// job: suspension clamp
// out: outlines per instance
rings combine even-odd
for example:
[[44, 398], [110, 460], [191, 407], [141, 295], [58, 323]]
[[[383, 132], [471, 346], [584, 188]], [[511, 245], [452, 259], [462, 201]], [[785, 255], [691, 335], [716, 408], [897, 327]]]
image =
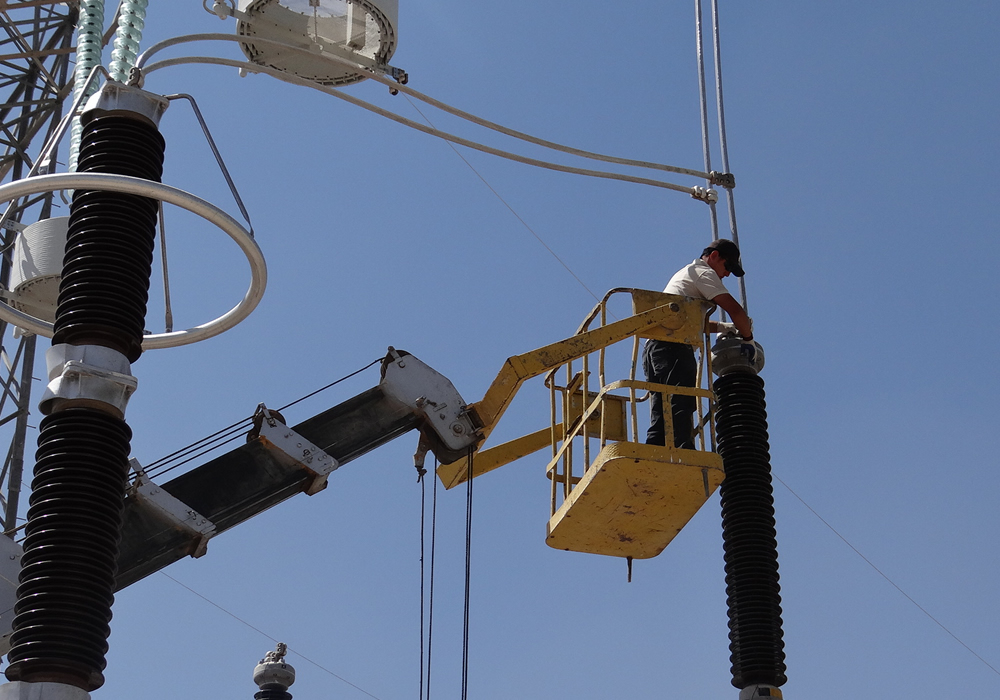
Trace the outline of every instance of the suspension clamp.
[[216, 534], [216, 525], [210, 520], [151, 481], [137, 460], [131, 458], [130, 465], [138, 475], [128, 491], [137, 501], [177, 529], [187, 533], [193, 537], [195, 544], [191, 554], [192, 558], [199, 558], [207, 552], [208, 541]]
[[60, 403], [69, 402], [79, 405], [89, 405], [122, 418], [130, 397], [137, 387], [137, 379], [130, 374], [130, 363], [124, 354], [106, 347], [93, 345], [73, 345], [64, 343], [52, 346], [45, 354], [49, 381], [38, 408], [45, 416], [55, 411]]
[[718, 200], [718, 194], [716, 190], [710, 188], [706, 188], [698, 186], [693, 186], [691, 196], [696, 199], [703, 201], [709, 204], [715, 204]]
[[710, 180], [711, 184], [720, 186], [727, 189], [732, 189], [736, 186], [734, 174], [729, 173], [720, 173], [716, 171], [710, 171]]
[[[276, 412], [270, 411], [261, 403], [254, 418], [256, 437], [269, 448], [281, 453], [312, 475], [312, 480], [305, 490], [306, 495], [313, 495], [326, 488], [328, 475], [340, 467], [340, 463], [325, 451], [275, 418]], [[256, 422], [260, 415], [259, 428]]]

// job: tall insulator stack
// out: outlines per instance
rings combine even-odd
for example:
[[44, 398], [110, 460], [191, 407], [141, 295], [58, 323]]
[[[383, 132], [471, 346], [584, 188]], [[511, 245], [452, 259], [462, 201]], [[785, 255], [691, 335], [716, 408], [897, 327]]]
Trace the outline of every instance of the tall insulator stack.
[[291, 665], [285, 662], [284, 658], [287, 652], [287, 646], [283, 643], [278, 643], [275, 651], [268, 652], [254, 670], [253, 677], [254, 683], [258, 685], [259, 690], [254, 696], [255, 700], [291, 700], [292, 696], [287, 690], [295, 682], [295, 670]]
[[[158, 206], [157, 200], [111, 192], [78, 189], [73, 196], [52, 348], [47, 353], [49, 383], [39, 409], [47, 416], [41, 421], [12, 636], [8, 680], [70, 687], [60, 697], [93, 690], [103, 685], [130, 446], [131, 432], [124, 419], [126, 405], [136, 386], [130, 365], [140, 357]], [[125, 175], [159, 182], [165, 146], [156, 126], [168, 103], [160, 96], [111, 82], [90, 100], [81, 120], [84, 125], [78, 167], [81, 172]]]
[[713, 349], [713, 370], [719, 375], [714, 385], [717, 402], [717, 424], [718, 450], [723, 459], [726, 476], [720, 488], [730, 636], [732, 684], [741, 690], [740, 700], [762, 697], [781, 697], [779, 687], [786, 682], [777, 553], [764, 384], [758, 373], [764, 363], [763, 351], [757, 343], [723, 337]]

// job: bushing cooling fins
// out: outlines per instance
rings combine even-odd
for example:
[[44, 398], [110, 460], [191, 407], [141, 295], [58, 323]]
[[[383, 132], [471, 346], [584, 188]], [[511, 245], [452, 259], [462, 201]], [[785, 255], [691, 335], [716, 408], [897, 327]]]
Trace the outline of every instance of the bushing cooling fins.
[[18, 592], [6, 678], [13, 681], [64, 683], [89, 691], [102, 686], [119, 544], [131, 433], [124, 421], [105, 412], [89, 408], [71, 408], [46, 417], [41, 422]]
[[785, 671], [776, 539], [763, 382], [757, 375], [747, 372], [735, 372], [716, 379], [718, 450], [723, 459], [726, 477], [720, 487], [729, 617], [732, 683], [740, 689], [756, 684], [783, 685], [786, 680]]
[[[116, 350], [134, 362], [140, 357], [159, 203], [155, 200], [140, 196], [93, 190], [77, 190], [73, 197], [53, 339], [53, 344], [99, 345]], [[132, 88], [111, 84], [93, 98], [91, 106], [84, 115], [78, 170], [82, 172], [119, 174], [159, 182], [162, 174], [165, 143], [156, 126], [165, 105], [163, 98]]]
[[763, 353], [758, 344], [742, 342], [738, 339], [723, 339], [713, 349], [713, 369], [720, 375], [713, 385], [717, 400], [716, 421], [718, 452], [722, 456], [726, 477], [720, 487], [730, 640], [732, 684], [742, 690], [758, 686], [778, 688], [786, 682], [779, 579], [764, 384], [757, 372], [763, 365]]

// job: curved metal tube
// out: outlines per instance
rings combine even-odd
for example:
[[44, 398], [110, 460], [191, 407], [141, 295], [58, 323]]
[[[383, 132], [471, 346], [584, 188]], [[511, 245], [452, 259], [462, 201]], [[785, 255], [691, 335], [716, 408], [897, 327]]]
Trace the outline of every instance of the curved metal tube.
[[[0, 203], [28, 195], [65, 189], [84, 189], [119, 192], [153, 198], [176, 205], [197, 215], [221, 229], [234, 240], [246, 257], [250, 267], [252, 277], [250, 285], [242, 300], [225, 314], [207, 323], [184, 330], [146, 336], [141, 344], [144, 350], [174, 347], [194, 343], [220, 334], [236, 326], [254, 310], [263, 296], [267, 278], [266, 264], [261, 250], [249, 232], [237, 221], [223, 210], [190, 193], [164, 184], [127, 176], [97, 173], [65, 173], [28, 178], [0, 186]], [[33, 333], [51, 338], [53, 331], [53, 325], [0, 303], [0, 318]]]

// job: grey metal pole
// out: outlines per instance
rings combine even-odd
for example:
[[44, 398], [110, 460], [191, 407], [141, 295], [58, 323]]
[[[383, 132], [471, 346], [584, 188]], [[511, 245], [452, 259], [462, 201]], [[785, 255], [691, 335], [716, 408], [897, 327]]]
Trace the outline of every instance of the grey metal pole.
[[24, 462], [24, 454], [28, 424], [29, 408], [31, 401], [31, 387], [37, 341], [37, 336], [31, 335], [22, 339], [23, 347], [21, 361], [21, 375], [19, 383], [18, 410], [14, 436], [12, 442], [7, 494], [7, 505], [4, 517], [4, 530], [12, 534], [17, 525], [16, 521], [19, 505], [19, 498], [22, 487], [22, 478]]

